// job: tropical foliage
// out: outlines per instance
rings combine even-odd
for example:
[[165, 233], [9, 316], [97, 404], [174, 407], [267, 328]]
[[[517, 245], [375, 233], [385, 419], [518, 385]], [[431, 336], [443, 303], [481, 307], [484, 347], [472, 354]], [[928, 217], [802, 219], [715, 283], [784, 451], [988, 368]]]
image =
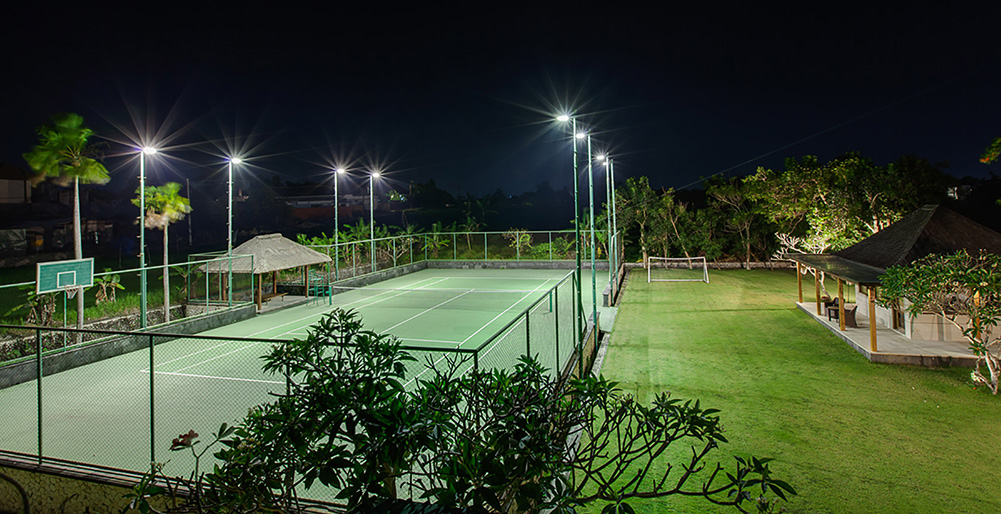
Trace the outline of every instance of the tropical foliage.
[[1001, 256], [985, 252], [972, 256], [963, 251], [951, 255], [930, 255], [907, 266], [890, 267], [882, 277], [881, 302], [888, 307], [899, 302], [907, 305], [909, 315], [931, 313], [941, 316], [963, 331], [971, 350], [978, 358], [978, 365], [971, 374], [974, 384], [986, 386], [994, 395], [998, 393], [1001, 376], [1001, 335], [998, 331], [998, 323], [1001, 318]]
[[[184, 218], [187, 213], [191, 212], [190, 203], [188, 199], [180, 195], [180, 183], [169, 182], [162, 186], [147, 186], [145, 190], [145, 228], [162, 230], [163, 236], [163, 278], [164, 312], [165, 322], [170, 322], [169, 259], [169, 244], [168, 229], [169, 225]], [[139, 196], [140, 193], [137, 189], [137, 197], [131, 202], [138, 207], [141, 203]]]
[[[305, 339], [279, 343], [264, 358], [266, 372], [285, 375], [290, 391], [253, 411], [236, 427], [221, 426], [212, 443], [223, 447], [213, 455], [221, 462], [206, 474], [195, 469], [187, 482], [175, 482], [173, 512], [261, 511], [297, 509], [297, 490], [320, 484], [333, 488], [351, 512], [383, 512], [405, 505], [399, 512], [444, 512], [436, 509], [463, 509], [467, 512], [571, 512], [584, 503], [603, 502], [608, 512], [631, 512], [645, 498], [679, 495], [700, 496], [714, 503], [734, 506], [741, 511], [774, 509], [772, 497], [785, 498], [794, 488], [772, 476], [768, 459], [737, 457], [731, 466], [711, 463], [712, 455], [726, 442], [717, 411], [663, 392], [649, 407], [618, 391], [615, 383], [594, 376], [565, 385], [532, 359], [523, 358], [513, 370], [458, 370], [468, 368], [468, 362], [454, 361], [428, 369], [419, 379], [406, 370], [420, 368], [395, 338], [365, 330], [357, 313], [337, 309], [320, 320]], [[147, 509], [150, 496], [168, 492], [154, 487], [148, 475], [129, 496], [131, 509]], [[199, 459], [208, 448], [195, 450], [198, 434], [189, 431], [172, 441], [174, 451], [193, 451]], [[401, 499], [415, 498], [429, 505]]]

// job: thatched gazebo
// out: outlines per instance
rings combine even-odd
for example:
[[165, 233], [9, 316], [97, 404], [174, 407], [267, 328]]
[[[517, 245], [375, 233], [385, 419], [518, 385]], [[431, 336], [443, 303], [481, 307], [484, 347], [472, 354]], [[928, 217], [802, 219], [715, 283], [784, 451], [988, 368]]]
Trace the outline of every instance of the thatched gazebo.
[[[233, 249], [233, 255], [250, 255], [253, 259], [235, 259], [232, 263], [232, 272], [242, 274], [253, 273], [256, 285], [255, 302], [260, 310], [263, 301], [281, 295], [277, 291], [277, 273], [286, 269], [305, 268], [303, 276], [308, 277], [308, 268], [313, 265], [333, 262], [329, 256], [306, 247], [284, 237], [278, 233], [257, 236]], [[206, 265], [206, 272], [223, 273], [229, 272], [230, 263], [218, 261]], [[265, 293], [262, 286], [263, 276], [271, 274], [271, 292]], [[305, 284], [307, 296], [309, 293], [309, 284]]]
[[[848, 248], [829, 254], [794, 254], [789, 256], [797, 265], [799, 303], [803, 302], [802, 272], [807, 268], [812, 268], [835, 278], [837, 282], [840, 330], [845, 331], [844, 297], [843, 288], [846, 283], [855, 284], [857, 298], [866, 303], [868, 312], [871, 350], [877, 352], [876, 321], [883, 322], [889, 327], [913, 339], [921, 332], [921, 324], [930, 322], [924, 315], [914, 318], [906, 316], [902, 305], [889, 308], [878, 307], [875, 301], [881, 277], [889, 267], [909, 264], [916, 260], [931, 254], [951, 254], [963, 249], [975, 255], [979, 249], [1001, 255], [1001, 234], [947, 208], [937, 205], [925, 205], [895, 223]], [[815, 273], [815, 301], [818, 316], [822, 315], [823, 300], [821, 296], [819, 280]]]

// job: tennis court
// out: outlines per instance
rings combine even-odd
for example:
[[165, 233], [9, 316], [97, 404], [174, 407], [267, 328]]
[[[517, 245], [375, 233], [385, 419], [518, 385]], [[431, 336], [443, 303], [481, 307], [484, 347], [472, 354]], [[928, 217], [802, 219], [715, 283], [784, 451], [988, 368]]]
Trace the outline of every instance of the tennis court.
[[[41, 384], [28, 382], [0, 390], [0, 443], [2, 449], [37, 454], [40, 431], [44, 456], [135, 470], [146, 469], [150, 460], [171, 461], [163, 470], [170, 475], [190, 472], [193, 461], [185, 452], [167, 452], [172, 438], [193, 429], [206, 441], [222, 422], [237, 423], [250, 407], [268, 401], [272, 394], [285, 392], [284, 377], [264, 374], [259, 357], [268, 351], [272, 340], [304, 337], [310, 325], [336, 306], [360, 311], [367, 329], [397, 336], [423, 362], [441, 360], [445, 349], [476, 350], [480, 367], [510, 367], [527, 349], [552, 369], [573, 351], [573, 283], [566, 270], [427, 269], [360, 289], [338, 291], [331, 297], [320, 297], [309, 303], [281, 310], [199, 334], [213, 338], [183, 337], [156, 344], [153, 351], [136, 351], [42, 378]], [[40, 417], [37, 408], [40, 390], [43, 400]], [[142, 335], [154, 339], [164, 336]]]

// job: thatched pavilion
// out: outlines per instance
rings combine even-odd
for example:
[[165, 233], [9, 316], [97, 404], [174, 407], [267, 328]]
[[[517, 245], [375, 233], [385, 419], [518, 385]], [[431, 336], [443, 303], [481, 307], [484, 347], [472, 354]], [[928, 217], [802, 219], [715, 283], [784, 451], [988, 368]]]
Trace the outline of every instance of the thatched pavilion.
[[[279, 295], [277, 288], [277, 272], [285, 270], [299, 268], [303, 268], [303, 277], [309, 277], [307, 271], [310, 266], [333, 262], [329, 256], [308, 248], [282, 236], [278, 233], [257, 236], [233, 249], [233, 255], [250, 255], [253, 259], [234, 259], [232, 265], [232, 272], [242, 274], [253, 273], [256, 286], [255, 302], [260, 310], [263, 301]], [[229, 263], [217, 261], [207, 265], [207, 272], [224, 273], [229, 271]], [[271, 275], [270, 292], [265, 292], [262, 283], [265, 275]], [[309, 289], [308, 284], [305, 284], [307, 296]]]
[[[916, 316], [906, 316], [906, 305], [896, 305], [889, 308], [877, 306], [875, 302], [881, 277], [890, 266], [905, 265], [930, 254], [950, 254], [964, 249], [973, 255], [982, 250], [1001, 255], [1001, 234], [969, 219], [947, 208], [936, 205], [926, 205], [886, 228], [846, 249], [830, 254], [795, 254], [789, 256], [797, 265], [799, 303], [803, 302], [802, 277], [806, 269], [815, 269], [836, 279], [838, 291], [838, 317], [840, 330], [846, 330], [844, 287], [846, 283], [855, 286], [858, 305], [867, 304], [871, 351], [877, 352], [876, 323], [881, 323], [911, 339], [934, 340], [962, 340], [962, 334], [938, 316], [927, 314]], [[822, 295], [818, 274], [814, 273], [817, 316], [824, 316], [825, 300]]]

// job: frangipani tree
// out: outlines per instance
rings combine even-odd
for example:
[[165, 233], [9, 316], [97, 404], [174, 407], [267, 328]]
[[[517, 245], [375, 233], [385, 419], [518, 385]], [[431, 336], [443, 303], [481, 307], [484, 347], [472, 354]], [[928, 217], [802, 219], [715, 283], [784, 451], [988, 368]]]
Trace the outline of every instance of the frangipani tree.
[[907, 310], [909, 314], [933, 313], [940, 315], [962, 331], [979, 362], [970, 376], [975, 384], [987, 386], [994, 395], [998, 393], [1001, 376], [1001, 335], [997, 326], [1001, 316], [1001, 256], [985, 252], [972, 257], [965, 250], [952, 255], [930, 255], [905, 266], [890, 267], [882, 278], [880, 303], [888, 306], [904, 299], [912, 303]]
[[[145, 228], [163, 230], [163, 259], [164, 267], [163, 276], [164, 316], [165, 322], [170, 322], [169, 310], [170, 306], [168, 256], [169, 243], [168, 236], [168, 227], [171, 223], [182, 220], [191, 210], [189, 199], [179, 195], [181, 184], [170, 182], [162, 186], [147, 186], [145, 192]], [[140, 206], [140, 200], [138, 196], [131, 201], [135, 206]]]
[[[100, 154], [88, 141], [94, 132], [83, 125], [83, 119], [80, 115], [71, 113], [53, 115], [50, 124], [42, 125], [37, 131], [40, 143], [22, 156], [29, 166], [36, 174], [32, 180], [33, 186], [47, 179], [62, 187], [74, 187], [73, 209], [74, 258], [82, 259], [82, 240], [79, 193], [79, 184], [106, 184], [110, 177], [104, 165], [99, 162]], [[84, 294], [77, 294], [77, 328], [83, 328]]]

